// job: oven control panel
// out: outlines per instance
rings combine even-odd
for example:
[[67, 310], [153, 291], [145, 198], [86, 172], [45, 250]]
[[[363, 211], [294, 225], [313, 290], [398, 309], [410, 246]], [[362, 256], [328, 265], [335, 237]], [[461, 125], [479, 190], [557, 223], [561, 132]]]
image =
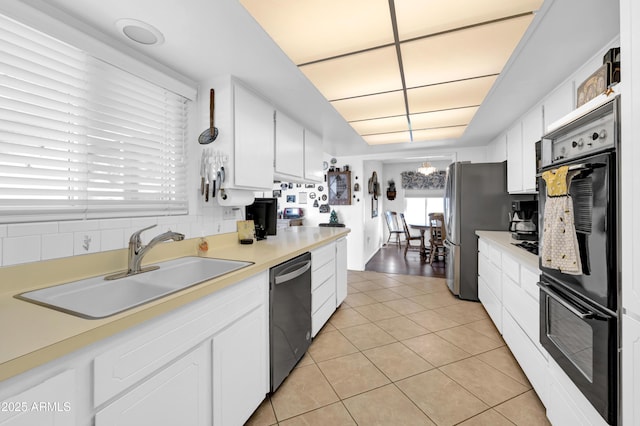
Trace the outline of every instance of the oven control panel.
[[607, 115], [596, 120], [562, 135], [551, 141], [551, 163], [561, 162], [588, 154], [611, 148], [615, 146], [615, 123], [613, 115]]

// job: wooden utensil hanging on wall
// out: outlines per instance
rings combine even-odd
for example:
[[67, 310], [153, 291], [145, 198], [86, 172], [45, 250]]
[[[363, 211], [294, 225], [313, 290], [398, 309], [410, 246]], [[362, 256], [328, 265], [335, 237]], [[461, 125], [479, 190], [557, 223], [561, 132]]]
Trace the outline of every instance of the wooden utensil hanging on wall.
[[218, 134], [218, 129], [214, 125], [214, 116], [215, 98], [215, 94], [214, 89], [210, 89], [210, 128], [202, 132], [197, 141], [201, 144], [208, 144], [212, 142], [217, 138]]

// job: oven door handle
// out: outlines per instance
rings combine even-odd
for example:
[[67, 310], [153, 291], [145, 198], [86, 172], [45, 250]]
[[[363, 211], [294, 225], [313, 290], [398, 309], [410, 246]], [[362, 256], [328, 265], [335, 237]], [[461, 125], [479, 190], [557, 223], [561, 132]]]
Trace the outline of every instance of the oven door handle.
[[[569, 166], [569, 171], [583, 171], [587, 170], [592, 171], [597, 168], [604, 167], [607, 165], [603, 163], [581, 163], [579, 164], [573, 164]], [[536, 177], [540, 177], [542, 176], [544, 172], [536, 173]], [[557, 170], [558, 166], [557, 165], [555, 166], [557, 167], [548, 169], [549, 170]]]
[[582, 312], [574, 306], [570, 304], [559, 295], [548, 287], [546, 284], [539, 282], [537, 284], [540, 289], [546, 294], [557, 302], [565, 308], [578, 317], [582, 319], [589, 319], [594, 318], [599, 316], [592, 311]]

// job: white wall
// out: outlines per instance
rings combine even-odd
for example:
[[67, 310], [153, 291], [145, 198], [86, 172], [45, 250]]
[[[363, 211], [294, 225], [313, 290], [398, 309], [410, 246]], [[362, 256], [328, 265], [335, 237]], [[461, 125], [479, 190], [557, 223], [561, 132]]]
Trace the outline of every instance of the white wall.
[[[384, 202], [386, 198], [386, 182], [383, 165], [381, 161], [364, 161], [364, 170], [365, 182], [362, 200], [364, 209], [363, 214], [364, 229], [363, 236], [363, 268], [370, 259], [376, 254], [383, 242], [383, 227], [386, 228], [384, 216]], [[377, 216], [372, 218], [372, 204], [373, 196], [368, 193], [368, 179], [372, 176], [374, 171], [377, 173], [381, 193], [378, 197], [377, 204]]]

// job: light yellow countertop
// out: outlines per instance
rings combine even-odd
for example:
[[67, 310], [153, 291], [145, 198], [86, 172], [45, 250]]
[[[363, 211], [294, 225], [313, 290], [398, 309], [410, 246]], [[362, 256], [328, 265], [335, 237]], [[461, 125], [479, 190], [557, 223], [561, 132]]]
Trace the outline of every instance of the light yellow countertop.
[[[7, 379], [146, 321], [155, 318], [258, 273], [298, 255], [344, 236], [350, 232], [349, 228], [291, 227], [278, 231], [278, 236], [268, 236], [267, 240], [257, 241], [250, 245], [240, 245], [236, 233], [206, 237], [209, 249], [203, 256], [217, 258], [255, 262], [250, 266], [104, 319], [93, 320], [85, 319], [17, 299], [15, 295], [23, 292], [95, 276], [101, 276], [126, 269], [127, 249], [85, 255], [0, 268], [0, 334], [2, 338], [0, 348], [0, 381]], [[197, 247], [200, 239], [196, 238], [178, 242], [163, 243], [153, 248], [143, 261], [144, 265], [186, 256], [198, 255]]]
[[506, 252], [530, 269], [534, 270], [538, 270], [539, 265], [538, 256], [535, 255], [521, 248], [513, 245], [522, 241], [520, 240], [513, 239], [510, 232], [500, 231], [485, 231], [477, 230], [476, 233], [479, 237], [484, 238], [493, 242], [500, 246]]

